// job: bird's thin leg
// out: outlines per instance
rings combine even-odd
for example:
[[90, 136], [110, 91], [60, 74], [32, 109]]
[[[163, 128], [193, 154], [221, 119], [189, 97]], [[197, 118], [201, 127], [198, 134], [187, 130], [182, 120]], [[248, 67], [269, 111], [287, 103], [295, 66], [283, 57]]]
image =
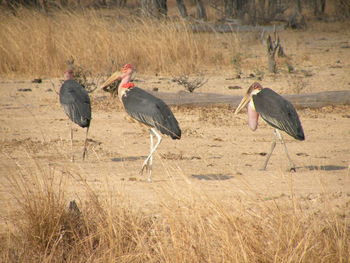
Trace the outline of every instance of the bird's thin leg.
[[[147, 164], [149, 173], [148, 181], [152, 181], [151, 177], [152, 173], [153, 156], [154, 155], [151, 155], [148, 162], [148, 166]], [[151, 129], [150, 131], [150, 151], [152, 151], [153, 147], [153, 133]]]
[[295, 173], [296, 169], [295, 166], [289, 155], [286, 144], [285, 143], [281, 133], [276, 129], [276, 134], [279, 139], [284, 147], [285, 152], [290, 163], [290, 171], [294, 171]]
[[84, 145], [83, 154], [82, 158], [84, 161], [86, 153], [87, 149], [87, 141], [88, 135], [89, 127], [87, 127], [85, 140]]
[[[151, 128], [150, 131], [156, 136], [158, 140], [157, 142], [151, 150], [149, 155], [148, 156], [145, 160], [143, 164], [141, 169], [140, 174], [142, 174], [144, 169], [148, 166], [150, 158], [152, 158], [153, 153], [154, 153], [161, 142], [162, 138], [160, 134], [153, 128]], [[151, 173], [149, 173], [149, 176], [148, 181], [152, 181], [151, 177]]]
[[73, 145], [73, 129], [71, 123], [70, 126], [70, 132], [71, 146], [71, 162], [74, 162], [74, 158]]
[[[153, 156], [151, 156], [148, 160], [147, 162], [147, 158], [144, 162], [144, 166], [145, 164], [144, 168], [150, 172], [150, 169], [152, 169], [151, 165], [152, 167]], [[149, 129], [150, 137], [150, 152], [152, 151], [153, 147], [153, 133], [151, 129]]]
[[262, 168], [260, 169], [262, 170], [266, 170], [267, 165], [269, 160], [276, 145], [276, 138], [277, 136], [275, 131], [274, 134], [275, 134], [274, 139], [271, 146], [270, 152], [269, 152]]

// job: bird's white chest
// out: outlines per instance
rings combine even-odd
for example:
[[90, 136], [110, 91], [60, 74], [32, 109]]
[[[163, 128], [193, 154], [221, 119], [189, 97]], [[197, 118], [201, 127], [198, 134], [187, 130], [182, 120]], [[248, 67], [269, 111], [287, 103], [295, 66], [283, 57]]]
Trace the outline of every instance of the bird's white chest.
[[119, 88], [118, 92], [118, 96], [121, 102], [122, 101], [122, 97], [123, 99], [124, 95], [125, 97], [128, 91], [128, 89], [124, 88]]
[[248, 105], [248, 107], [249, 107], [255, 111], [256, 111], [254, 102], [254, 98], [261, 90], [259, 89], [257, 90], [253, 90], [251, 94], [251, 99]]
[[254, 103], [253, 98], [252, 98], [249, 103], [248, 106], [249, 108], [255, 111], [256, 111]]

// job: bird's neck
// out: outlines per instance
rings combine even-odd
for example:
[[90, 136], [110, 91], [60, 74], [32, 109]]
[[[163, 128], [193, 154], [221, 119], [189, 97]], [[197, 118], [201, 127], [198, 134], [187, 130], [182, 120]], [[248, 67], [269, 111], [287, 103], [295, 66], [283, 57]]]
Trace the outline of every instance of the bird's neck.
[[74, 78], [73, 73], [68, 71], [67, 70], [64, 74], [64, 76], [65, 80], [69, 80]]
[[129, 82], [130, 82], [132, 76], [131, 72], [130, 74], [126, 74], [122, 75], [122, 79], [120, 83], [119, 82], [118, 91], [121, 87], [122, 88], [123, 85]]
[[127, 89], [123, 88], [123, 84], [124, 86], [125, 84], [130, 82], [132, 75], [132, 73], [128, 74], [122, 75], [122, 79], [120, 83], [119, 82], [118, 91], [118, 96], [120, 100], [121, 100], [121, 99], [124, 94], [126, 90]]

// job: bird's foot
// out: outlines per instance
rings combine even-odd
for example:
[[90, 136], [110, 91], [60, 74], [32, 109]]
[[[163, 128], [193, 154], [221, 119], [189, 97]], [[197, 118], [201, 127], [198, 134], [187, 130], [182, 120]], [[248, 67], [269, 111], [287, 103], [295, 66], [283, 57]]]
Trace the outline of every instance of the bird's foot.
[[144, 162], [139, 173], [141, 175], [143, 175], [144, 170], [147, 170], [145, 171], [149, 170], [149, 166], [147, 161], [144, 161]]
[[266, 166], [264, 166], [260, 168], [259, 171], [266, 171]]
[[152, 183], [153, 182], [152, 177], [152, 171], [151, 167], [148, 162], [146, 164], [145, 162], [142, 166], [142, 167], [140, 171], [140, 174], [142, 177], [144, 170], [148, 171], [148, 173], [149, 173], [147, 178], [146, 181], [150, 183]]
[[139, 173], [140, 175], [141, 176], [142, 176], [145, 169], [149, 172], [149, 175], [147, 179], [145, 180], [148, 182], [152, 182], [151, 173], [151, 172], [150, 168], [148, 164], [144, 165], [143, 165]]
[[150, 161], [145, 161], [143, 164], [141, 169], [139, 173], [142, 177], [144, 170], [148, 171], [149, 175], [147, 179], [147, 182], [152, 182], [151, 174], [152, 172], [152, 167], [150, 163], [148, 162]]
[[141, 175], [142, 176], [145, 169], [145, 167], [143, 165], [139, 173], [139, 175]]

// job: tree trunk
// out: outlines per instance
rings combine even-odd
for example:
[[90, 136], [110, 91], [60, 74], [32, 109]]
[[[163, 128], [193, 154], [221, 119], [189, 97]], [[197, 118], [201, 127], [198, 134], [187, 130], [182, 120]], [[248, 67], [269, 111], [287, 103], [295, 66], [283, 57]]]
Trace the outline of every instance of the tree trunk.
[[277, 1], [275, 0], [269, 0], [268, 3], [268, 18], [272, 20], [274, 18], [271, 16], [274, 16], [276, 12], [277, 8]]
[[183, 0], [176, 0], [177, 7], [180, 13], [181, 17], [186, 18], [188, 16], [186, 7]]
[[225, 17], [229, 17], [228, 18], [233, 16], [234, 0], [224, 0], [224, 9]]
[[268, 54], [268, 69], [270, 73], [276, 73], [277, 71], [276, 63], [275, 58], [275, 56], [273, 55]]
[[266, 16], [265, 8], [266, 4], [266, 1], [264, 0], [260, 0], [258, 4], [257, 13], [258, 21], [264, 20]]
[[99, 6], [103, 6], [103, 7], [107, 6], [107, 4], [106, 0], [99, 0], [98, 5]]
[[159, 16], [166, 17], [167, 15], [167, 10], [168, 12], [167, 5], [167, 0], [155, 0], [157, 16], [158, 18]]
[[204, 4], [202, 0], [196, 0], [197, 14], [197, 18], [203, 20], [207, 20], [207, 16], [206, 11]]
[[238, 11], [242, 11], [244, 10], [246, 5], [247, 5], [248, 0], [236, 0], [236, 8]]
[[142, 0], [140, 1], [141, 7], [141, 12], [143, 16], [148, 17], [153, 17], [155, 14], [155, 9], [154, 0]]
[[314, 15], [317, 16], [323, 15], [325, 11], [326, 4], [326, 0], [314, 0]]
[[267, 43], [267, 47], [268, 65], [268, 69], [270, 73], [276, 73], [277, 71], [275, 56], [276, 52], [279, 47], [279, 39], [276, 33], [275, 34], [275, 41], [273, 42], [269, 34], [266, 43]]
[[60, 0], [60, 3], [61, 7], [67, 7], [68, 5], [68, 0]]
[[238, 17], [243, 17], [245, 12], [247, 11], [246, 9], [247, 3], [248, 5], [248, 0], [235, 0], [235, 6], [236, 12]]
[[302, 9], [301, 0], [296, 0], [296, 4], [297, 10], [300, 14], [302, 11]]
[[114, 4], [119, 7], [125, 7], [126, 5], [126, 1], [128, 0], [113, 0], [112, 3], [113, 4]]
[[166, 16], [167, 14], [167, 0], [141, 0], [141, 7], [142, 15], [148, 17], [154, 17], [158, 18], [162, 16]]

